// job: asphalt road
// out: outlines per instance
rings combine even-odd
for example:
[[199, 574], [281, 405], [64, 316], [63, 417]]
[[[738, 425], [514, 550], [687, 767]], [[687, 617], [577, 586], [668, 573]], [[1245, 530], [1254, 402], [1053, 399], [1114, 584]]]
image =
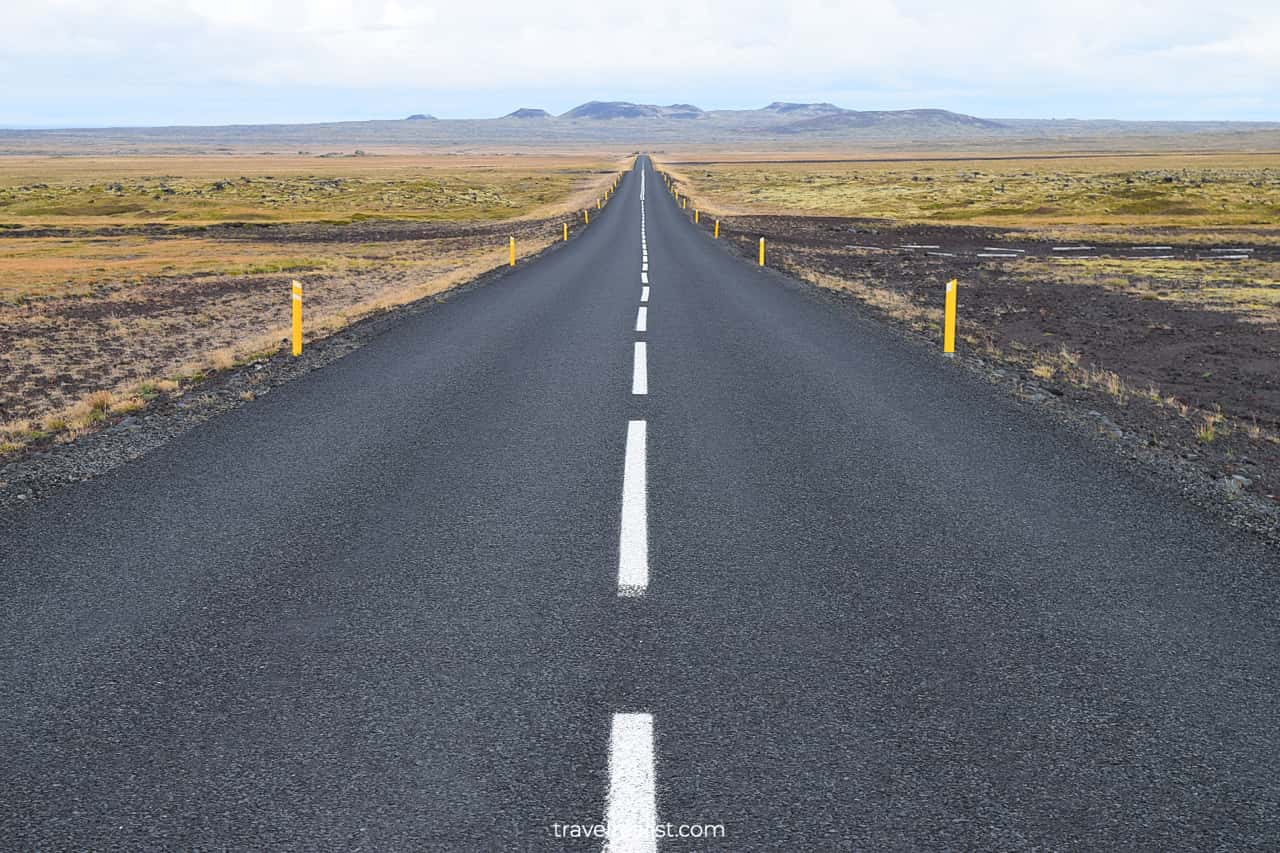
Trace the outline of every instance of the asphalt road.
[[[1190, 508], [869, 319], [731, 256], [683, 220], [656, 173], [646, 166], [643, 229], [640, 171], [628, 174], [610, 207], [571, 245], [398, 325], [353, 354], [187, 434], [143, 459], [5, 516], [0, 531], [0, 849], [601, 850], [604, 840], [563, 838], [609, 819], [610, 850], [1275, 849], [1280, 843], [1280, 592], [1275, 553], [1216, 526]], [[653, 825], [724, 838], [680, 841], [623, 831]]]

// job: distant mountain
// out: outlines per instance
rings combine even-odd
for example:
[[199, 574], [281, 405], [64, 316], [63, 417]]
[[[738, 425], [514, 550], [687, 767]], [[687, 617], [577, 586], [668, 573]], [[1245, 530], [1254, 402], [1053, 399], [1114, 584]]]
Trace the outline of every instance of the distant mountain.
[[562, 114], [560, 118], [577, 119], [620, 119], [643, 118], [689, 119], [702, 117], [707, 114], [698, 107], [687, 104], [677, 104], [662, 106], [616, 101], [609, 102], [591, 101], [578, 106]]
[[824, 102], [820, 103], [796, 103], [776, 101], [764, 107], [762, 111], [784, 115], [841, 113], [848, 111], [833, 104]]
[[1000, 123], [939, 109], [921, 109], [890, 111], [863, 111], [846, 109], [827, 102], [803, 103], [776, 101], [760, 109], [705, 111], [690, 104], [675, 104], [664, 106], [617, 101], [592, 101], [569, 110], [561, 118], [598, 120], [631, 119], [659, 120], [712, 119], [727, 131], [762, 131], [789, 135], [802, 134], [828, 134], [881, 128], [912, 132], [992, 131], [1003, 127]]
[[926, 131], [932, 129], [956, 129], [997, 130], [1003, 128], [1001, 123], [940, 109], [919, 109], [892, 111], [859, 111], [836, 108], [835, 112], [827, 111], [792, 122], [779, 129], [788, 133], [828, 132], [850, 129], [860, 129], [898, 125], [918, 131]]
[[1092, 150], [1091, 145], [1114, 150], [1138, 144], [1148, 149], [1173, 150], [1192, 143], [1211, 150], [1275, 150], [1280, 147], [1280, 122], [1150, 122], [1079, 120], [986, 119], [940, 109], [852, 110], [832, 104], [777, 101], [756, 109], [704, 110], [689, 104], [652, 105], [618, 101], [594, 101], [577, 106], [556, 119], [541, 109], [522, 108], [500, 119], [437, 119], [421, 112], [405, 119], [300, 124], [0, 130], [0, 154], [114, 153], [136, 151], [182, 154], [237, 148], [255, 151], [367, 150], [376, 146], [409, 147], [596, 145], [634, 150], [687, 144], [795, 149], [973, 150], [1014, 146], [1024, 149], [1058, 150], [1065, 144]]

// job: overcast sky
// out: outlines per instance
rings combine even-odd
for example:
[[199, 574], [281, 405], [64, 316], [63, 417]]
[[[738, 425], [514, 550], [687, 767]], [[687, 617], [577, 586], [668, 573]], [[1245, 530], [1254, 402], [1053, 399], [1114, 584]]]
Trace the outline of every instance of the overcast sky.
[[490, 117], [527, 105], [559, 112], [589, 99], [615, 99], [662, 103], [687, 102], [708, 108], [761, 106], [772, 100], [830, 101], [851, 108], [941, 107], [988, 117], [1280, 120], [1280, 1], [1101, 0], [925, 2], [921, 0], [649, 0], [642, 2], [343, 0], [42, 0], [26, 3], [10, 0], [0, 22], [0, 126], [46, 126], [289, 122], [401, 117], [417, 111], [450, 118]]

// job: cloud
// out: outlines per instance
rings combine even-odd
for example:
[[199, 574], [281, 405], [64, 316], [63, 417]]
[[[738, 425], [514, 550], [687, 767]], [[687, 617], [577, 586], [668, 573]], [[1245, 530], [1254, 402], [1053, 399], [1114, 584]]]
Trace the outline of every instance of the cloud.
[[[10, 8], [0, 35], [0, 72], [24, 83], [23, 110], [37, 109], [41, 97], [62, 112], [104, 91], [149, 93], [158, 113], [186, 88], [389, 90], [481, 94], [486, 105], [507, 90], [563, 93], [561, 107], [592, 94], [632, 91], [703, 93], [706, 106], [762, 102], [785, 92], [865, 92], [872, 99], [922, 97], [936, 93], [990, 106], [1043, 103], [1040, 115], [1059, 114], [1061, 106], [1129, 98], [1136, 116], [1151, 99], [1183, 98], [1189, 117], [1209, 105], [1249, 104], [1248, 111], [1275, 110], [1280, 75], [1280, 7], [1272, 2], [1162, 2], [973, 0], [966, 4], [893, 0], [795, 0], [787, 3], [720, 0], [582, 3], [577, 0], [472, 3], [401, 0], [276, 2], [265, 0], [50, 0]], [[0, 113], [0, 123], [22, 119]]]

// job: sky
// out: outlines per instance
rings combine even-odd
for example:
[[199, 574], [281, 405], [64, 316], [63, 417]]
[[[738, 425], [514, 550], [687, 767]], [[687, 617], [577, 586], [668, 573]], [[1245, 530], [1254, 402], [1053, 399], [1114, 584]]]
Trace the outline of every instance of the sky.
[[1280, 1], [1224, 0], [1217, 2], [1116, 0], [924, 2], [920, 0], [648, 0], [644, 2], [544, 0], [448, 0], [43, 0], [31, 3], [8, 2], [0, 37], [0, 127], [41, 127], [298, 122], [400, 118], [419, 111], [445, 118], [490, 118], [526, 105], [558, 113], [589, 99], [695, 104], [705, 109], [758, 107], [775, 100], [828, 101], [853, 109], [944, 108], [991, 118], [1086, 118], [1280, 121]]

